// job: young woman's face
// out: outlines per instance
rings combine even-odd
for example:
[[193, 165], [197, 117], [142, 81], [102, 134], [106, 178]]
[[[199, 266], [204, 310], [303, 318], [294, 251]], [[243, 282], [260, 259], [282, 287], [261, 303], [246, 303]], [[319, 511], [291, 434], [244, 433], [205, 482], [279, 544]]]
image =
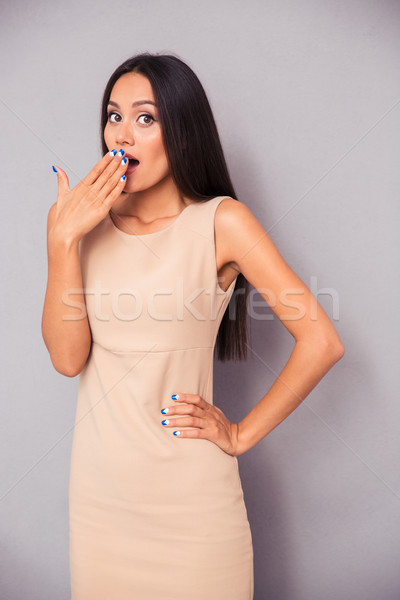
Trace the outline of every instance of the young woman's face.
[[109, 150], [122, 148], [127, 154], [132, 156], [140, 162], [132, 172], [126, 171], [127, 178], [123, 191], [129, 193], [144, 191], [171, 177], [167, 158], [164, 147], [158, 113], [152, 88], [148, 79], [140, 73], [126, 73], [117, 80], [112, 89], [107, 108], [108, 118], [104, 133], [105, 142]]

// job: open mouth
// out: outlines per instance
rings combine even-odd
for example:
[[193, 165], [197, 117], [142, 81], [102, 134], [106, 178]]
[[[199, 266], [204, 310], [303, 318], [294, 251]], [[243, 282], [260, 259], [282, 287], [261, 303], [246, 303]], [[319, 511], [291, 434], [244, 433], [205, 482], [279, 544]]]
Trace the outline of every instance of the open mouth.
[[133, 172], [137, 167], [139, 165], [139, 161], [137, 159], [133, 159], [129, 158], [129, 164], [126, 173], [129, 174]]

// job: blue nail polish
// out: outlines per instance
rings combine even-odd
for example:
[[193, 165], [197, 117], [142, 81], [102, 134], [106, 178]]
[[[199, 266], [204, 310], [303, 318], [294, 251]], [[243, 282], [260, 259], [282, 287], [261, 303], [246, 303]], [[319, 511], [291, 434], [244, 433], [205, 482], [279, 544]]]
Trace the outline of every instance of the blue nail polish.
[[169, 408], [165, 408], [161, 410], [162, 415], [163, 414], [167, 414], [169, 412]]
[[121, 157], [123, 156], [125, 152], [123, 151], [125, 150], [120, 149], [118, 153], [118, 156]]
[[178, 436], [179, 436], [181, 432], [179, 431], [175, 431], [174, 430], [173, 435]]
[[117, 152], [114, 148], [111, 152], [110, 150], [110, 155], [113, 156], [114, 156], [118, 153]]
[[167, 425], [171, 422], [167, 419], [164, 419], [162, 422], [163, 425]]
[[123, 163], [121, 164], [126, 164], [127, 163], [127, 159], [128, 158], [124, 157], [121, 162]]
[[57, 169], [52, 165], [52, 168], [55, 173], [58, 173]]
[[170, 397], [175, 400], [176, 400], [180, 398], [179, 394], [174, 394]]
[[126, 176], [127, 175], [123, 174], [120, 179], [120, 181], [125, 181], [126, 177]]

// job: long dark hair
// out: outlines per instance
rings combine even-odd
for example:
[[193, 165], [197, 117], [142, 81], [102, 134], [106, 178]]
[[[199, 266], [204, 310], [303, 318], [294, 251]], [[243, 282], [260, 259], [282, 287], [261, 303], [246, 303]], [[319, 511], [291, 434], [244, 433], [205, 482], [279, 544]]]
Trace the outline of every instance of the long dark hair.
[[[146, 52], [130, 57], [118, 67], [111, 76], [104, 91], [101, 107], [101, 143], [103, 156], [108, 150], [104, 138], [104, 132], [107, 122], [107, 106], [113, 86], [120, 77], [129, 72], [141, 73], [148, 79], [152, 87], [158, 110], [164, 145], [173, 180], [182, 194], [193, 199], [206, 200], [225, 195], [238, 199], [231, 181], [212, 111], [204, 89], [198, 78], [188, 65], [174, 55], [153, 54]], [[243, 274], [239, 272], [232, 296], [222, 319], [216, 340], [217, 358], [222, 361], [234, 359], [238, 360], [247, 359], [247, 313], [246, 309], [249, 284]]]

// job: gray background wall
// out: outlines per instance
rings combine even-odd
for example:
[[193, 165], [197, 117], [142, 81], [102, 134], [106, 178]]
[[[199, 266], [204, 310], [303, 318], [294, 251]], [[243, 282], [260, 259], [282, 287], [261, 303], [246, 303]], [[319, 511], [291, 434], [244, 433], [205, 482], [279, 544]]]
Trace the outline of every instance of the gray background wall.
[[[251, 450], [238, 458], [255, 550], [255, 600], [393, 600], [400, 597], [400, 514], [398, 352], [399, 162], [400, 83], [400, 2], [385, 0], [184, 1], [111, 2], [19, 0], [1, 5], [1, 67], [2, 261], [1, 494], [1, 597], [13, 600], [68, 600], [68, 474], [78, 380], [64, 377], [53, 369], [41, 336], [40, 324], [47, 276], [46, 221], [49, 206], [56, 200], [57, 182], [50, 165], [57, 163], [66, 170], [74, 186], [101, 157], [98, 134], [100, 98], [109, 75], [124, 60], [139, 51], [174, 52], [195, 70], [209, 95], [239, 199], [249, 205], [288, 262], [318, 298], [336, 325], [347, 352], [294, 413]], [[255, 321], [248, 363], [215, 363], [214, 400], [233, 422], [242, 419], [271, 386], [290, 354], [294, 340], [265, 304], [264, 319]]]

